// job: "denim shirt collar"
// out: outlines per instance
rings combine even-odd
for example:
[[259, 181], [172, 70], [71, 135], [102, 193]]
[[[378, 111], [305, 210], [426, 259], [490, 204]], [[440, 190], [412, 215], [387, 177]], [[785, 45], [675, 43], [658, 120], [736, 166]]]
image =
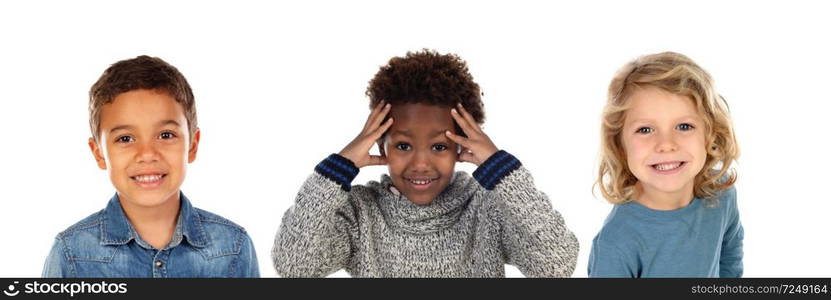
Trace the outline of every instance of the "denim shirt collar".
[[[145, 242], [140, 239], [124, 213], [121, 205], [119, 201], [118, 192], [110, 200], [102, 215], [101, 240], [101, 245], [123, 245], [134, 239], [139, 243], [147, 246]], [[174, 234], [168, 247], [166, 248], [171, 248], [177, 245], [183, 240], [187, 241], [192, 246], [201, 248], [207, 246], [209, 241], [204, 226], [201, 221], [198, 214], [184, 194], [180, 190], [180, 209]]]

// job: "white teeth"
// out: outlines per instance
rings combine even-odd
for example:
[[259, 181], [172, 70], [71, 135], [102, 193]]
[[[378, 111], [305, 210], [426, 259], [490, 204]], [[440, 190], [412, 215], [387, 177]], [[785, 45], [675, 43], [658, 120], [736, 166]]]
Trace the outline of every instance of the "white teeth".
[[681, 166], [681, 162], [675, 162], [677, 163], [672, 163], [658, 164], [654, 165], [654, 168], [660, 171], [665, 171], [675, 169]]
[[412, 183], [419, 185], [424, 185], [428, 184], [434, 180], [429, 179], [427, 180], [420, 180], [410, 179], [409, 181]]
[[139, 175], [141, 176], [137, 176], [133, 177], [133, 179], [139, 182], [151, 182], [160, 180], [163, 176], [164, 175]]

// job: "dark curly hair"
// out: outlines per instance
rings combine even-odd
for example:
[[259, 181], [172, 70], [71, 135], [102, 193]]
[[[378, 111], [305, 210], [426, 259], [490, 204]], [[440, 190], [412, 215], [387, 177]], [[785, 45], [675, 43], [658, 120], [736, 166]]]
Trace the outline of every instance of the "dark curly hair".
[[[392, 104], [418, 103], [442, 106], [450, 108], [459, 103], [471, 114], [477, 123], [482, 124], [485, 119], [484, 110], [479, 85], [473, 81], [465, 61], [455, 54], [440, 54], [433, 50], [424, 49], [417, 52], [409, 52], [403, 57], [394, 57], [390, 59], [387, 65], [381, 67], [377, 74], [370, 80], [366, 93], [370, 100], [370, 109], [376, 106], [382, 100]], [[460, 128], [456, 128], [456, 132], [461, 132]]]

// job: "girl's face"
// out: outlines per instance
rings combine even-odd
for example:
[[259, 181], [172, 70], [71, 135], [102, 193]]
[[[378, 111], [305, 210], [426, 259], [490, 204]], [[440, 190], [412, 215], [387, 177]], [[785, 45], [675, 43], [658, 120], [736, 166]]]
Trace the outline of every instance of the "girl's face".
[[395, 121], [386, 134], [386, 154], [390, 176], [394, 185], [407, 199], [416, 204], [423, 205], [431, 203], [449, 184], [453, 174], [455, 164], [458, 156], [456, 144], [446, 137], [445, 131], [454, 129], [454, 122], [450, 113], [450, 108], [423, 104], [394, 105], [391, 109], [390, 115]]
[[674, 199], [678, 201], [688, 201], [693, 198], [694, 178], [703, 168], [707, 155], [705, 137], [705, 124], [698, 112], [692, 99], [653, 87], [637, 89], [630, 97], [630, 107], [625, 113], [621, 137], [629, 169], [638, 180], [638, 200], [653, 201], [664, 199]]

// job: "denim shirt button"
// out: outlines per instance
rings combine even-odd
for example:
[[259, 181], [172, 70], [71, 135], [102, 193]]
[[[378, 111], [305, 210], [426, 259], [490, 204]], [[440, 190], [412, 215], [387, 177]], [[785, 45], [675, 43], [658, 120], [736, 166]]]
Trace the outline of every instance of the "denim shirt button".
[[161, 261], [157, 261], [156, 260], [155, 265], [157, 268], [161, 268], [163, 266], [163, 262]]

